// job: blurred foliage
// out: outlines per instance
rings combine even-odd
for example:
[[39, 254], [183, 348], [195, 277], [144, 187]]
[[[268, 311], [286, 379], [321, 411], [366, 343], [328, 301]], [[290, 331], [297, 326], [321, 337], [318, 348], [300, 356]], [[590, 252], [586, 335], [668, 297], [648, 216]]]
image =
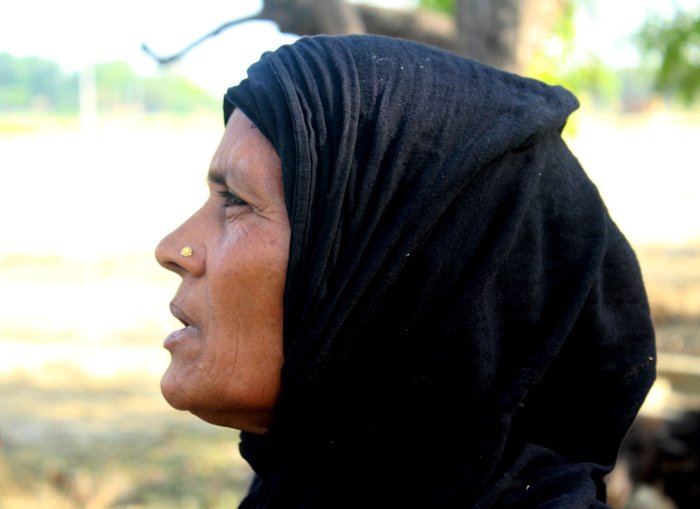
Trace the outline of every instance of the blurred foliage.
[[170, 112], [180, 114], [186, 114], [198, 109], [204, 109], [217, 112], [221, 109], [221, 100], [217, 97], [213, 97], [209, 92], [205, 91], [190, 81], [179, 76], [168, 74], [162, 74], [154, 77], [144, 78], [143, 83], [143, 102], [148, 112]]
[[56, 63], [36, 57], [16, 58], [7, 53], [0, 53], [0, 111], [51, 110], [60, 113], [78, 111], [79, 88], [77, 75], [66, 75]]
[[456, 12], [456, 7], [455, 0], [419, 0], [419, 7], [436, 11], [451, 15]]
[[[121, 62], [96, 63], [93, 67], [98, 111], [110, 113], [138, 110], [148, 113], [162, 113], [185, 114], [202, 110], [215, 111], [220, 108], [220, 101], [185, 78], [165, 72], [154, 76], [144, 77], [137, 75], [127, 63]], [[66, 73], [54, 62], [36, 57], [15, 57], [7, 53], [0, 53], [0, 112], [33, 112], [67, 114], [77, 114], [80, 106], [80, 79], [78, 73]]]
[[592, 8], [592, 0], [569, 0], [564, 9], [552, 32], [529, 64], [527, 74], [548, 83], [559, 84], [571, 90], [583, 100], [600, 107], [612, 107], [618, 102], [624, 92], [620, 74], [604, 63], [600, 57], [577, 46], [576, 33], [576, 16], [579, 11]]
[[648, 17], [636, 37], [640, 50], [656, 69], [655, 81], [657, 90], [677, 97], [687, 104], [692, 103], [700, 91], [700, 10], [689, 12], [679, 10], [669, 19], [663, 19], [656, 17]]
[[[541, 50], [531, 60], [526, 71], [527, 75], [549, 83], [562, 85], [571, 90], [584, 100], [597, 106], [610, 107], [617, 104], [625, 90], [625, 85], [619, 73], [605, 65], [601, 59], [591, 53], [586, 54], [576, 47], [576, 14], [584, 9], [591, 9], [593, 4], [591, 0], [569, 0], [562, 14], [548, 38], [543, 42]], [[456, 0], [420, 0], [418, 6], [452, 15], [456, 8]], [[645, 87], [635, 84], [635, 89], [641, 89]]]
[[[650, 106], [654, 93], [654, 70], [647, 64], [628, 69], [613, 68], [600, 56], [582, 46], [576, 32], [577, 16], [595, 10], [595, 2], [591, 0], [568, 0], [561, 16], [528, 65], [525, 74], [548, 83], [561, 85], [572, 91], [585, 103], [596, 108], [617, 109], [624, 111], [640, 111]], [[674, 40], [671, 32], [663, 32], [666, 39], [677, 41], [678, 49], [671, 53], [671, 61], [687, 63], [684, 67], [688, 72], [681, 77], [679, 72], [669, 63], [663, 72], [664, 79], [659, 80], [659, 89], [668, 90], [666, 83], [684, 84], [683, 90], [695, 92], [700, 86], [700, 52], [697, 47], [698, 33], [698, 15], [693, 26], [685, 16], [683, 23], [677, 22], [685, 29], [676, 33]], [[662, 23], [650, 21], [644, 35], [639, 37], [647, 43], [648, 52], [658, 51], [662, 47], [656, 34], [663, 33], [656, 28]], [[454, 15], [457, 0], [420, 0], [418, 6]], [[685, 97], [690, 97], [686, 91]]]

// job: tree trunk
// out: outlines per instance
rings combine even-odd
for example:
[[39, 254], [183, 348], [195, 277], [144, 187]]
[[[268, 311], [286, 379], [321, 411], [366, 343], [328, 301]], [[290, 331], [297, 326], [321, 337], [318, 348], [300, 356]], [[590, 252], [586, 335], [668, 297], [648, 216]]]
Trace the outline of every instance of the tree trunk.
[[265, 0], [262, 12], [258, 17], [273, 21], [278, 25], [281, 31], [300, 35], [364, 33], [364, 26], [355, 7], [342, 0]]
[[512, 69], [516, 68], [515, 57], [515, 49], [517, 45], [520, 26], [520, 0], [460, 0], [457, 4], [458, 46], [463, 54], [482, 62], [505, 69]]
[[282, 31], [300, 35], [370, 33], [404, 38], [418, 41], [444, 48], [457, 51], [456, 26], [454, 19], [448, 16], [423, 10], [408, 11], [382, 8], [363, 4], [351, 4], [343, 0], [265, 0], [263, 9], [259, 17], [274, 21]]
[[523, 72], [528, 62], [547, 36], [566, 5], [566, 0], [459, 0], [457, 4], [458, 48], [462, 54], [491, 65], [514, 72]]
[[343, 0], [265, 0], [261, 18], [269, 19], [277, 23], [282, 31], [304, 35], [320, 34], [374, 33], [415, 40], [447, 49], [500, 68], [515, 72], [523, 72], [529, 60], [547, 35], [565, 7], [567, 0], [457, 0], [457, 10], [455, 18], [438, 13], [419, 9], [408, 11], [381, 8], [369, 5], [349, 3]]
[[404, 11], [379, 8], [358, 3], [357, 9], [364, 24], [366, 33], [385, 35], [418, 41], [455, 52], [459, 52], [457, 41], [457, 27], [454, 18], [443, 14], [420, 9], [412, 11]]

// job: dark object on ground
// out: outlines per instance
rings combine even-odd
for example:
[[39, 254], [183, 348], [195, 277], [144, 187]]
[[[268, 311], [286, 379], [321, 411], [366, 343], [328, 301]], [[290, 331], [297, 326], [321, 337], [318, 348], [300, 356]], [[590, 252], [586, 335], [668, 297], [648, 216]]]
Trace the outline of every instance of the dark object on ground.
[[621, 448], [620, 460], [626, 464], [634, 486], [644, 484], [654, 486], [670, 498], [679, 509], [696, 509], [700, 507], [700, 410], [685, 411], [679, 418], [648, 417], [640, 416], [633, 425]]

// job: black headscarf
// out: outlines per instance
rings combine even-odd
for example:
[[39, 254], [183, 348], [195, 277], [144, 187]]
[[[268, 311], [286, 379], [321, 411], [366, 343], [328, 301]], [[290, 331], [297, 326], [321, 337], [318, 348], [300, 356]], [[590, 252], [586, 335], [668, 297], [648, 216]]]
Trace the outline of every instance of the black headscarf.
[[243, 508], [388, 508], [605, 507], [603, 476], [612, 468], [620, 442], [654, 378], [654, 343], [647, 303], [635, 255], [608, 215], [599, 195], [559, 136], [577, 101], [564, 89], [505, 73], [424, 45], [376, 36], [317, 37], [303, 38], [262, 57], [239, 86], [229, 89], [224, 100], [226, 121], [234, 108], [240, 108], [272, 143], [282, 159], [284, 189], [292, 233], [284, 305], [284, 369], [276, 423], [265, 436], [242, 434], [241, 452], [257, 473]]

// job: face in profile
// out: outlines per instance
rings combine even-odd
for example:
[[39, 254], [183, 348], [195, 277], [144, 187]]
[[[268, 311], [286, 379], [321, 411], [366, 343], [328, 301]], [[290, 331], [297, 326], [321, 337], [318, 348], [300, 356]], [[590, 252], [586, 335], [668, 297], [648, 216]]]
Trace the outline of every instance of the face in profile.
[[240, 110], [235, 110], [228, 123], [222, 140], [213, 157], [208, 176], [210, 192], [208, 199], [188, 220], [161, 241], [156, 250], [156, 258], [161, 265], [181, 276], [182, 282], [171, 304], [171, 312], [184, 326], [168, 336], [164, 344], [171, 354], [171, 362], [161, 381], [161, 390], [166, 400], [175, 408], [190, 411], [208, 422], [253, 432], [263, 432], [272, 424], [273, 408], [279, 391], [282, 362], [283, 296], [287, 266], [290, 232], [283, 191], [280, 159], [270, 143]]

